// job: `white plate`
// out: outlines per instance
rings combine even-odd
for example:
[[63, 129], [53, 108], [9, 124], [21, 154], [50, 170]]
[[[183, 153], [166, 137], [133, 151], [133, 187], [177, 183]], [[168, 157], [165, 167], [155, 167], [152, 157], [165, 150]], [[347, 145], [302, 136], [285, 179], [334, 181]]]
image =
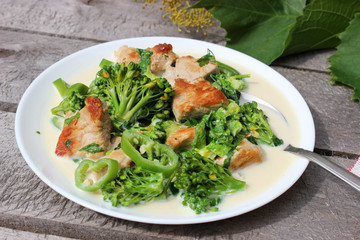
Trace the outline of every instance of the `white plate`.
[[51, 107], [49, 102], [56, 92], [51, 82], [60, 77], [66, 80], [70, 79], [80, 74], [85, 70], [98, 65], [102, 58], [112, 58], [114, 51], [123, 45], [141, 48], [151, 47], [159, 43], [172, 43], [175, 54], [186, 52], [199, 56], [204, 55], [209, 48], [219, 60], [226, 60], [237, 65], [240, 69], [244, 69], [243, 73], [252, 72], [265, 79], [271, 79], [272, 83], [285, 98], [292, 108], [296, 109], [295, 113], [299, 123], [300, 136], [297, 146], [313, 151], [315, 140], [314, 123], [308, 107], [301, 95], [285, 78], [268, 66], [246, 55], [231, 49], [214, 44], [196, 40], [168, 37], [145, 37], [141, 38], [125, 39], [101, 44], [79, 51], [59, 61], [48, 68], [35, 79], [25, 92], [18, 106], [15, 122], [15, 130], [17, 142], [24, 159], [41, 180], [56, 191], [67, 198], [85, 207], [110, 216], [139, 222], [163, 224], [187, 224], [209, 222], [236, 216], [250, 211], [262, 206], [276, 198], [292, 186], [302, 174], [308, 164], [308, 160], [299, 157], [279, 179], [267, 190], [247, 201], [224, 211], [187, 217], [179, 216], [175, 214], [164, 217], [156, 214], [139, 211], [133, 208], [114, 208], [101, 200], [79, 190], [68, 181], [66, 181], [64, 174], [55, 167], [51, 161], [51, 157], [48, 152], [43, 134], [36, 134], [38, 130], [42, 129], [43, 120]]

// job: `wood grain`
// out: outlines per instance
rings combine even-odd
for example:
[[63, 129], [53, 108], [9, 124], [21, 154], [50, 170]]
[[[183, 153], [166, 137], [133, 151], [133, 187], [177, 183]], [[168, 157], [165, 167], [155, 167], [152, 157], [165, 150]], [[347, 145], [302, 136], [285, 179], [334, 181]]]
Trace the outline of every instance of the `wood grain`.
[[[143, 4], [139, 1], [126, 0], [118, 1], [105, 0], [99, 1], [95, 0], [89, 1], [72, 0], [56, 1], [49, 0], [39, 1], [3, 0], [0, 18], [0, 26], [13, 29], [44, 33], [54, 35], [59, 35], [70, 38], [86, 39], [94, 39], [102, 41], [108, 41], [132, 37], [155, 36], [166, 36], [196, 38], [211, 42], [218, 43], [224, 42], [225, 31], [218, 28], [218, 23], [209, 29], [206, 36], [201, 32], [194, 32], [188, 33], [185, 31], [179, 32], [177, 27], [173, 25], [169, 19], [162, 17], [164, 13], [160, 9], [161, 0], [152, 7], [142, 9]], [[138, 17], [140, 12], [141, 18]]]
[[0, 231], [1, 235], [0, 236], [0, 240], [17, 240], [21, 239], [34, 240], [69, 240], [71, 239], [67, 238], [51, 235], [45, 234], [40, 234], [29, 232], [22, 231], [18, 230], [9, 229], [0, 227]]

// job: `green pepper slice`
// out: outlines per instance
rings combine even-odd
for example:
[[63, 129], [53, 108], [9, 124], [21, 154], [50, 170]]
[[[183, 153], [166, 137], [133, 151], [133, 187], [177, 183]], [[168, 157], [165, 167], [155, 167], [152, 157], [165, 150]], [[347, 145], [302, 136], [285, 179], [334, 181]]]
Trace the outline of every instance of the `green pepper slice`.
[[[127, 130], [123, 132], [121, 143], [121, 148], [126, 155], [139, 166], [150, 171], [163, 173], [165, 176], [169, 176], [174, 172], [177, 167], [179, 162], [177, 154], [168, 146], [164, 144], [159, 143], [153, 140], [149, 137], [138, 132], [133, 130]], [[144, 158], [143, 155], [147, 155]]]
[[89, 88], [85, 85], [81, 83], [76, 83], [70, 86], [70, 85], [65, 82], [62, 78], [59, 78], [53, 82], [54, 86], [56, 87], [62, 98], [64, 98], [70, 95], [72, 91], [77, 91], [81, 94], [83, 95], [87, 94]]
[[[92, 192], [99, 190], [103, 184], [107, 183], [114, 179], [117, 175], [119, 171], [119, 164], [116, 160], [104, 158], [95, 162], [87, 159], [83, 160], [76, 169], [75, 172], [75, 186], [82, 190]], [[96, 182], [89, 185], [87, 185], [84, 183], [87, 176], [87, 172], [89, 168], [95, 172], [99, 172], [105, 168], [107, 166], [107, 170], [105, 174]]]

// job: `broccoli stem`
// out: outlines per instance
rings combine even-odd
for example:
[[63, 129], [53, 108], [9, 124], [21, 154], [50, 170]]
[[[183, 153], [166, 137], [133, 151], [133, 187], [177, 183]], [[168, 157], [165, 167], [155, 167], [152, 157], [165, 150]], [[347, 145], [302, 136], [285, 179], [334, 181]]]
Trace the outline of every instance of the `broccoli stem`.
[[126, 121], [129, 121], [134, 114], [143, 106], [151, 100], [154, 96], [149, 96], [148, 94], [142, 98], [141, 99], [133, 108], [125, 113], [121, 118]]

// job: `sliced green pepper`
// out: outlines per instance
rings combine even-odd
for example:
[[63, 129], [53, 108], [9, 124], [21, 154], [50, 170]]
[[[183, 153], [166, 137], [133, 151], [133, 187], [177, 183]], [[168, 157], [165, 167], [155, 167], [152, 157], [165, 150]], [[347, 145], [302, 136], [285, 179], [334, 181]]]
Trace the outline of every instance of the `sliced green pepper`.
[[[91, 192], [99, 190], [103, 184], [107, 183], [114, 179], [117, 175], [119, 171], [119, 164], [116, 160], [104, 158], [95, 162], [87, 159], [83, 160], [76, 169], [75, 172], [75, 184], [78, 188], [82, 190]], [[85, 182], [87, 176], [87, 172], [89, 168], [94, 171], [99, 172], [105, 168], [106, 167], [107, 167], [107, 171], [106, 172], [97, 182], [87, 185], [86, 186]]]
[[127, 130], [123, 133], [121, 143], [121, 148], [126, 155], [139, 166], [150, 171], [163, 173], [165, 176], [169, 176], [174, 172], [177, 167], [179, 162], [177, 154], [168, 146], [164, 144], [161, 144], [153, 140], [149, 137], [138, 132], [133, 130]]
[[53, 82], [54, 86], [56, 87], [62, 98], [64, 98], [70, 95], [72, 91], [77, 91], [81, 94], [83, 95], [87, 94], [88, 90], [88, 87], [85, 85], [81, 83], [76, 83], [70, 86], [70, 85], [65, 82], [62, 78], [59, 78]]

